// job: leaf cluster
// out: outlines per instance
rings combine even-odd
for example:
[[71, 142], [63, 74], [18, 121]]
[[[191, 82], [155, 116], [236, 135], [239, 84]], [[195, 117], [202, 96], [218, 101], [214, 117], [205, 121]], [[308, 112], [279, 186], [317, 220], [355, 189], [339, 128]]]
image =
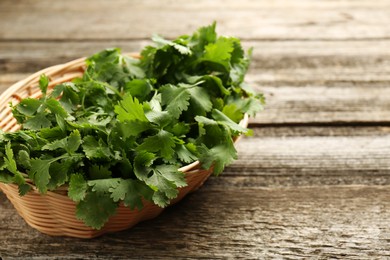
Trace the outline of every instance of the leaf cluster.
[[41, 194], [67, 184], [69, 197], [77, 203], [77, 217], [93, 228], [99, 229], [114, 213], [120, 202], [132, 209], [142, 209], [144, 199], [163, 207], [167, 206], [178, 194], [178, 189], [187, 185], [184, 174], [178, 170], [181, 166], [199, 160], [204, 168], [214, 167], [215, 174], [221, 173], [225, 166], [238, 157], [232, 139], [241, 134], [249, 134], [249, 130], [238, 125], [245, 113], [251, 116], [262, 109], [264, 101], [262, 95], [257, 94], [244, 83], [244, 77], [249, 65], [251, 50], [245, 52], [237, 38], [217, 36], [214, 24], [198, 29], [194, 34], [181, 36], [173, 40], [166, 40], [159, 36], [152, 37], [156, 45], [144, 47], [139, 60], [121, 54], [120, 49], [107, 49], [87, 58], [87, 68], [83, 76], [72, 81], [60, 84], [49, 90], [49, 79], [43, 74], [39, 82], [42, 95], [39, 99], [27, 98], [12, 106], [13, 114], [23, 129], [16, 132], [0, 132], [0, 182], [15, 183], [19, 186], [20, 195], [25, 195], [34, 185]]

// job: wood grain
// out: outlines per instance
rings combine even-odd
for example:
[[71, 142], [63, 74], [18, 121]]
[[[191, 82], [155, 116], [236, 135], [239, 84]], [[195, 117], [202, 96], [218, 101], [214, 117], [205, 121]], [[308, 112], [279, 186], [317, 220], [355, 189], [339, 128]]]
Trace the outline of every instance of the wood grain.
[[387, 0], [376, 1], [374, 9], [372, 1], [367, 0], [331, 1], [311, 1], [307, 0], [295, 1], [278, 0], [270, 2], [245, 0], [239, 2], [231, 0], [227, 1], [222, 0], [212, 1], [202, 0], [162, 1], [157, 4], [155, 1], [132, 1], [120, 0], [113, 4], [104, 0], [94, 1], [83, 1], [71, 0], [66, 3], [54, 3], [50, 0], [40, 1], [26, 1], [2, 0], [0, 4], [0, 24], [4, 27], [0, 31], [0, 38], [11, 39], [142, 39], [154, 33], [158, 33], [169, 36], [186, 33], [202, 25], [208, 24], [215, 20], [219, 23], [220, 30], [224, 33], [237, 35], [242, 38], [251, 39], [336, 39], [340, 40], [351, 39], [378, 39], [389, 38], [390, 30], [388, 26], [390, 19], [388, 12], [390, 4]]
[[388, 136], [390, 133], [390, 126], [378, 126], [375, 122], [373, 125], [365, 126], [341, 125], [331, 125], [327, 124], [315, 126], [311, 126], [306, 124], [294, 125], [289, 124], [271, 125], [263, 126], [251, 123], [249, 126], [254, 132], [254, 137], [260, 138], [256, 140], [261, 140], [261, 138], [266, 137], [284, 138], [289, 137], [300, 137], [304, 136], [309, 137], [348, 137], [363, 136], [367, 137], [382, 136]]
[[388, 228], [390, 224], [390, 186], [326, 186], [279, 188], [260, 188], [260, 187], [225, 189], [223, 183], [225, 177], [220, 177], [222, 183], [217, 187], [211, 184], [212, 179], [200, 190], [186, 198], [183, 202], [167, 210], [158, 218], [141, 224], [128, 231], [112, 234], [93, 240], [47, 237], [26, 226], [8, 203], [0, 199], [1, 214], [0, 219], [1, 232], [0, 241], [0, 254], [4, 260], [15, 259], [25, 256], [36, 259], [161, 259], [271, 259], [305, 259], [309, 258], [320, 259], [384, 259], [390, 257], [389, 235]]
[[390, 103], [388, 99], [390, 96], [390, 88], [386, 85], [378, 85], [380, 86], [346, 87], [306, 86], [285, 86], [273, 87], [261, 86], [257, 87], [258, 91], [265, 93], [267, 103], [266, 108], [263, 112], [258, 113], [252, 121], [254, 123], [265, 124], [304, 123], [323, 123], [332, 122], [337, 123], [354, 122], [358, 123], [373, 122], [382, 123], [389, 122], [390, 116]]
[[292, 186], [366, 184], [390, 185], [390, 161], [388, 157], [390, 153], [390, 135], [386, 134], [382, 136], [308, 136], [278, 136], [272, 137], [262, 136], [250, 138], [243, 138], [237, 145], [239, 157], [233, 164], [225, 169], [224, 176], [231, 177], [232, 184], [245, 188], [255, 186]]
[[30, 0], [1, 0], [0, 5], [0, 92], [15, 82], [40, 69], [88, 55], [108, 47], [120, 47], [126, 52], [136, 52], [149, 43], [153, 32], [172, 38], [217, 20], [219, 33], [240, 37], [245, 47], [254, 46], [253, 62], [247, 78], [248, 82], [267, 97], [267, 108], [250, 122], [255, 136], [242, 139], [238, 144], [239, 158], [218, 177], [211, 177], [205, 185], [176, 206], [169, 208], [159, 217], [128, 230], [91, 240], [48, 237], [28, 227], [0, 191], [0, 259], [232, 259], [390, 259], [390, 89], [390, 0], [311, 1], [307, 0], [288, 1], [218, 0], [141, 1], [119, 0], [114, 2], [101, 0], [70, 1]]
[[[370, 41], [366, 40], [334, 41], [242, 41], [245, 48], [254, 47], [253, 60], [251, 66], [251, 74], [257, 74], [256, 81], [267, 82], [273, 81], [278, 82], [288, 80], [287, 76], [291, 77], [290, 82], [307, 82], [319, 80], [323, 82], [334, 80], [345, 81], [356, 80], [366, 81], [370, 79], [375, 82], [389, 80], [389, 71], [390, 49], [389, 51], [390, 40]], [[38, 41], [5, 41], [0, 39], [0, 70], [10, 73], [15, 72], [32, 72], [52, 65], [66, 62], [81, 57], [90, 55], [105, 48], [118, 47], [125, 52], [138, 52], [145, 46], [152, 43], [148, 40], [131, 40], [71, 41], [67, 40], [55, 41], [50, 40]], [[365, 75], [361, 75], [363, 70]]]

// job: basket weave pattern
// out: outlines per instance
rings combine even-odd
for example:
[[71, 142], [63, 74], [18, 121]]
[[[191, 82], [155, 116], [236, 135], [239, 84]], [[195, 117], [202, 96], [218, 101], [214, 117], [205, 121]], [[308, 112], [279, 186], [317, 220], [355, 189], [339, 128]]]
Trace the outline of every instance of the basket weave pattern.
[[[26, 195], [21, 198], [18, 193], [18, 189], [17, 185], [0, 183], [0, 188], [5, 194], [14, 206], [17, 211], [25, 220], [30, 226], [46, 234], [54, 236], [68, 236], [82, 238], [92, 238], [110, 232], [114, 232], [127, 229], [142, 221], [154, 218], [161, 213], [163, 209], [148, 201], [144, 201], [144, 206], [142, 210], [130, 210], [121, 203], [116, 212], [100, 230], [95, 230], [87, 226], [75, 217], [76, 204], [67, 197], [67, 187], [62, 187], [54, 191], [49, 191], [43, 195], [38, 192], [35, 188]], [[40, 75], [45, 74], [50, 78], [49, 90], [58, 84], [69, 81], [82, 75], [85, 69], [85, 58], [81, 58], [76, 60], [44, 69], [15, 84], [6, 90], [0, 97], [0, 128], [4, 131], [15, 131], [21, 128], [13, 117], [9, 103], [16, 104], [22, 99], [28, 97], [39, 98], [41, 94], [38, 84]], [[188, 186], [179, 189], [179, 194], [177, 198], [173, 200], [171, 204], [178, 202], [187, 194], [199, 188], [210, 175], [213, 169], [204, 170], [199, 168], [199, 162], [195, 162], [179, 169], [181, 171], [185, 173]], [[247, 127], [248, 120], [247, 115], [240, 124]], [[138, 56], [136, 54], [132, 54], [133, 58]]]

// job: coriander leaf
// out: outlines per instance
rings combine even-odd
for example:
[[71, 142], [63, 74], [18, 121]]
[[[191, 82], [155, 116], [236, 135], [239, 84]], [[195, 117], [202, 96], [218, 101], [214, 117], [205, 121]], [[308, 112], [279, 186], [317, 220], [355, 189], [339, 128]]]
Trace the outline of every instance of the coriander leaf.
[[125, 179], [120, 179], [116, 186], [110, 188], [109, 191], [111, 193], [111, 197], [115, 203], [116, 202], [123, 200], [126, 196], [127, 193], [131, 193], [131, 195], [137, 194], [136, 193], [134, 187], [134, 183], [133, 185], [134, 180], [129, 179], [123, 180]]
[[133, 79], [135, 75], [140, 76], [138, 72], [142, 72], [141, 70], [137, 70], [135, 65], [139, 62], [130, 58], [126, 58], [120, 54], [120, 49], [116, 48], [117, 49], [107, 49], [98, 53], [87, 59], [87, 63], [88, 67], [84, 74], [83, 80], [90, 82], [102, 85], [106, 94], [120, 96], [120, 92], [127, 81]]
[[[19, 186], [24, 184], [26, 183], [23, 174], [17, 169], [17, 165], [15, 160], [13, 151], [11, 147], [11, 143], [9, 142], [8, 142], [5, 147], [5, 149], [6, 157], [4, 158], [5, 168], [10, 172], [13, 174], [13, 181], [17, 183]], [[8, 178], [4, 178], [6, 179], [6, 183]]]
[[192, 84], [198, 84], [201, 82], [203, 82], [201, 86], [208, 89], [216, 98], [220, 98], [219, 96], [223, 97], [225, 95], [229, 95], [230, 93], [228, 89], [224, 85], [224, 84], [220, 78], [214, 75], [205, 75], [200, 77], [198, 76], [192, 76], [187, 78], [188, 82]]
[[5, 150], [6, 156], [4, 159], [6, 168], [12, 173], [15, 174], [18, 172], [16, 162], [14, 159], [14, 155], [13, 151], [11, 147], [11, 143], [9, 142], [8, 142], [5, 147]]
[[181, 144], [176, 146], [176, 152], [178, 156], [178, 158], [182, 161], [186, 163], [190, 163], [195, 161], [198, 159], [196, 155], [189, 151], [185, 145], [184, 145]]
[[97, 165], [92, 165], [88, 170], [89, 175], [91, 180], [96, 179], [104, 179], [111, 178], [112, 173], [108, 168], [107, 166]]
[[14, 181], [13, 175], [12, 177], [11, 175], [7, 173], [1, 172], [0, 177], [0, 182], [5, 183], [13, 183]]
[[231, 63], [234, 64], [242, 63], [244, 58], [246, 58], [245, 55], [245, 53], [240, 43], [240, 40], [237, 38], [233, 37], [229, 37], [229, 40], [232, 42], [233, 46], [233, 50], [231, 54]]
[[222, 113], [226, 115], [228, 117], [233, 121], [237, 123], [243, 118], [243, 114], [242, 113], [239, 109], [236, 104], [232, 103], [232, 104], [225, 105], [222, 110]]
[[160, 111], [150, 110], [145, 113], [145, 114], [149, 121], [154, 124], [160, 127], [161, 128], [163, 128], [168, 125], [172, 122], [172, 115], [167, 111]]
[[[62, 105], [63, 104], [65, 109], [66, 109], [68, 104], [72, 107], [73, 107], [78, 104], [80, 100], [79, 97], [80, 87], [75, 84], [76, 83], [70, 82], [64, 82], [64, 83], [57, 85], [54, 87], [52, 92], [51, 93], [51, 97], [52, 97], [56, 99], [60, 97], [60, 101]], [[68, 103], [65, 106], [64, 103]]]
[[229, 66], [230, 66], [229, 62], [231, 57], [231, 54], [234, 49], [232, 40], [229, 38], [223, 37], [219, 37], [215, 43], [211, 43], [205, 46], [205, 53], [202, 59], [204, 61], [209, 61], [222, 66], [226, 71], [230, 70]]
[[201, 152], [200, 161], [204, 169], [207, 169], [214, 165], [214, 174], [219, 175], [223, 170], [225, 166], [231, 163], [236, 159], [237, 159], [237, 153], [233, 145], [223, 144], [221, 144], [206, 150], [204, 146], [202, 149], [204, 150]]
[[134, 159], [134, 172], [136, 176], [139, 180], [143, 181], [147, 180], [148, 176], [151, 171], [150, 167], [156, 158], [155, 154], [140, 150], [142, 151], [138, 152]]
[[46, 193], [47, 189], [47, 186], [49, 182], [51, 177], [49, 172], [50, 164], [56, 159], [46, 159], [46, 160], [34, 158], [32, 159], [31, 160], [31, 168], [29, 172], [29, 176], [34, 182], [38, 189], [40, 193]]
[[240, 100], [236, 102], [238, 107], [242, 112], [247, 113], [250, 117], [254, 117], [256, 114], [256, 112], [263, 110], [263, 105], [264, 101], [263, 97], [259, 96], [260, 97], [251, 97], [244, 99]]
[[42, 74], [40, 77], [39, 82], [39, 87], [44, 97], [46, 94], [49, 83], [49, 79], [46, 75]]
[[45, 103], [52, 113], [64, 119], [72, 121], [74, 120], [74, 117], [69, 114], [63, 107], [59, 101], [53, 98], [48, 98]]
[[[151, 177], [150, 176], [146, 182], [150, 188], [151, 188], [156, 191], [163, 192], [166, 197], [170, 199], [176, 198], [178, 194], [178, 191], [176, 185], [171, 181], [166, 178], [160, 173], [158, 171], [154, 171], [154, 173]], [[167, 205], [162, 205], [165, 206]]]
[[24, 98], [16, 107], [17, 111], [18, 111], [24, 115], [28, 116], [32, 116], [36, 113], [38, 109], [41, 105], [43, 103], [39, 100], [34, 98]]
[[192, 110], [198, 115], [206, 115], [206, 112], [209, 112], [212, 108], [212, 103], [209, 95], [206, 89], [202, 87], [200, 87], [194, 86], [196, 87], [192, 87], [188, 88], [189, 94], [190, 92], [191, 97], [190, 101]]
[[219, 110], [223, 110], [224, 105], [225, 103], [223, 99], [221, 98], [216, 98], [212, 100], [213, 106], [214, 108]]
[[125, 121], [121, 123], [117, 123], [120, 128], [121, 133], [125, 139], [126, 138], [133, 136], [136, 137], [140, 135], [143, 132], [151, 128], [151, 126], [149, 122], [142, 121], [138, 120], [134, 120], [130, 121]]
[[100, 71], [101, 67], [108, 63], [118, 63], [118, 60], [121, 52], [119, 48], [109, 48], [104, 50], [89, 57], [85, 62], [89, 65], [95, 64], [96, 65], [96, 69]]
[[41, 113], [38, 114], [26, 120], [23, 125], [24, 128], [34, 130], [39, 130], [43, 128], [47, 128], [51, 126], [52, 125], [51, 121], [47, 119], [45, 115]]
[[175, 187], [183, 187], [187, 186], [187, 185], [184, 174], [183, 172], [178, 171], [178, 167], [174, 165], [159, 165], [155, 167], [154, 170], [156, 172], [168, 180], [172, 182], [177, 186]]
[[84, 200], [86, 196], [88, 188], [87, 182], [81, 174], [72, 174], [70, 178], [68, 192], [68, 197], [74, 201], [77, 202]]
[[140, 104], [137, 98], [133, 98], [130, 94], [126, 94], [123, 99], [123, 100], [118, 103], [120, 104], [115, 106], [115, 112], [117, 115], [117, 117], [120, 122], [136, 120], [147, 122], [148, 121], [145, 115], [142, 104]]
[[161, 191], [155, 191], [152, 197], [153, 202], [160, 207], [165, 207], [169, 205], [170, 201], [170, 199], [166, 196], [165, 192]]
[[149, 102], [145, 103], [144, 104], [144, 110], [150, 110], [158, 112], [160, 112], [162, 111], [161, 102], [161, 94], [155, 94], [150, 100]]
[[184, 137], [190, 130], [190, 126], [187, 124], [183, 122], [179, 122], [175, 124], [174, 124], [170, 130], [168, 131], [174, 134], [175, 136], [180, 137]]
[[88, 192], [84, 199], [79, 202], [76, 208], [76, 217], [84, 222], [86, 225], [98, 230], [102, 228], [109, 218], [111, 216], [115, 214], [118, 204], [113, 201], [110, 197], [110, 194], [93, 192]]
[[55, 114], [55, 118], [58, 125], [63, 132], [66, 132], [67, 130], [67, 128], [66, 123], [64, 118], [57, 114]]
[[55, 162], [51, 163], [49, 170], [50, 175], [50, 179], [48, 184], [47, 186], [49, 190], [53, 190], [60, 186], [64, 184], [68, 181], [68, 173], [74, 163], [70, 158], [68, 159], [64, 159], [60, 161], [62, 162]]
[[18, 161], [20, 164], [22, 166], [27, 169], [29, 169], [31, 166], [30, 162], [30, 158], [29, 153], [25, 150], [19, 150], [18, 155]]
[[241, 83], [240, 86], [247, 94], [249, 96], [254, 96], [258, 95], [254, 89], [253, 90], [252, 86], [244, 82], [245, 83]]
[[197, 156], [199, 155], [199, 153], [197, 149], [197, 146], [193, 143], [189, 143], [185, 144], [186, 149], [194, 155]]
[[111, 179], [106, 179], [90, 180], [86, 183], [88, 183], [88, 186], [92, 187], [92, 191], [99, 193], [108, 193], [110, 188], [115, 187], [117, 186], [120, 180], [119, 178], [109, 178]]
[[19, 184], [18, 189], [19, 195], [22, 196], [26, 195], [32, 188], [29, 184], [25, 183], [20, 185]]
[[164, 130], [160, 130], [156, 135], [150, 136], [144, 139], [143, 143], [142, 143], [135, 149], [138, 151], [142, 151], [144, 150], [150, 152], [159, 152], [161, 156], [165, 159], [171, 159], [174, 153], [173, 147], [175, 147], [175, 142], [172, 134]]
[[[252, 54], [252, 48], [249, 49], [247, 55], [243, 55], [242, 53], [238, 54], [240, 52], [244, 50], [240, 49], [242, 50], [238, 49], [241, 47], [235, 47], [235, 49], [232, 54], [232, 61], [231, 59], [232, 64], [230, 72], [230, 77], [232, 81], [232, 84], [237, 85], [239, 85], [243, 83], [245, 75], [246, 74], [249, 67], [250, 61]], [[235, 45], [237, 46], [237, 42]]]
[[188, 55], [192, 54], [191, 49], [186, 46], [180, 44], [173, 41], [171, 41], [164, 39], [160, 36], [158, 35], [154, 35], [152, 38], [152, 40], [157, 43], [158, 43], [163, 46], [166, 45], [172, 46], [174, 48], [182, 54], [184, 55]]
[[182, 87], [178, 87], [171, 85], [166, 85], [160, 88], [160, 89], [162, 96], [162, 104], [166, 106], [166, 110], [171, 113], [173, 117], [177, 118], [180, 116], [181, 112], [187, 110], [188, 106], [189, 106], [189, 102], [188, 102], [191, 96], [190, 92], [188, 92], [187, 88]]
[[76, 129], [71, 133], [67, 139], [67, 141], [66, 146], [65, 146], [68, 153], [71, 154], [75, 153], [78, 149], [81, 143], [81, 138], [79, 130]]
[[[104, 127], [112, 121], [112, 117], [109, 115], [105, 113], [95, 112], [97, 113], [92, 113], [91, 115], [86, 118], [86, 123], [96, 126], [100, 126]], [[84, 122], [81, 120], [79, 120], [79, 123]]]
[[127, 72], [132, 76], [138, 78], [144, 78], [145, 76], [145, 72], [140, 68], [139, 63], [140, 63], [139, 59], [137, 59], [130, 57], [126, 56], [122, 56], [122, 57], [124, 61], [126, 69], [127, 67]]
[[215, 120], [207, 118], [208, 117], [200, 116], [196, 116], [195, 119], [197, 122], [205, 125], [218, 125], [218, 121], [217, 123]]
[[153, 88], [149, 81], [145, 79], [134, 79], [126, 83], [125, 90], [127, 92], [132, 96], [136, 98], [141, 101], [145, 101], [148, 96], [151, 92]]
[[53, 151], [57, 149], [63, 149], [65, 150], [66, 145], [67, 147], [67, 139], [69, 138], [64, 138], [62, 139], [53, 141], [53, 142], [48, 143], [42, 147], [42, 150], [48, 150]]
[[[114, 202], [123, 201], [125, 206], [131, 208], [129, 209], [133, 209], [138, 208], [140, 211], [143, 207], [142, 196], [142, 194], [146, 192], [143, 191], [145, 184], [139, 181], [130, 179], [121, 179], [117, 186], [110, 188], [111, 196]], [[152, 190], [148, 188], [149, 189], [149, 193], [152, 193]]]
[[113, 157], [113, 155], [109, 147], [108, 146], [102, 139], [96, 140], [94, 136], [90, 135], [83, 137], [83, 139], [82, 148], [87, 158], [92, 159], [99, 159]]
[[[115, 175], [119, 176], [123, 178], [134, 178], [134, 168], [132, 163], [124, 152], [122, 150], [122, 156], [123, 156], [122, 160], [117, 163], [114, 167]], [[133, 158], [133, 156], [130, 157]]]
[[204, 47], [210, 43], [215, 43], [217, 36], [215, 29], [216, 29], [216, 22], [214, 22], [211, 25], [199, 28], [192, 36], [190, 40], [189, 46], [194, 50], [196, 51], [198, 55], [200, 55], [204, 52]]
[[230, 119], [230, 118], [220, 111], [215, 109], [213, 109], [212, 113], [212, 117], [220, 123], [222, 123], [226, 125], [233, 131], [241, 133], [247, 133], [248, 131], [248, 129], [241, 126]]
[[40, 137], [49, 141], [52, 142], [58, 139], [61, 139], [66, 137], [66, 133], [63, 132], [60, 127], [56, 126], [57, 127], [48, 128], [44, 128], [40, 129], [39, 134], [38, 132], [39, 137]]
[[79, 147], [81, 143], [81, 139], [79, 131], [76, 129], [68, 137], [61, 139], [48, 143], [42, 147], [42, 150], [49, 150], [53, 151], [57, 149], [62, 149], [66, 150], [69, 154], [74, 154], [77, 150]]

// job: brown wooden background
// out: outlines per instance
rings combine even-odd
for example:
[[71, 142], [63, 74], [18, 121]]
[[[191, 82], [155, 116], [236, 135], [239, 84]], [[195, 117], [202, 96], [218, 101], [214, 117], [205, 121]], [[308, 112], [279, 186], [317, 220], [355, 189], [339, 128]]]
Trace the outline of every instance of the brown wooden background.
[[129, 230], [90, 240], [49, 237], [34, 230], [26, 225], [3, 195], [0, 195], [0, 256], [4, 259], [186, 259], [194, 258], [213, 259], [308, 259], [390, 259], [390, 1], [383, 0], [313, 1], [306, 0], [288, 1], [223, 0], [143, 1], [100, 1], [0, 0], [0, 93], [18, 80], [40, 69], [87, 55], [108, 47], [121, 47], [124, 51], [133, 52], [150, 43], [149, 39], [154, 32], [169, 38], [188, 33], [215, 20], [218, 22], [218, 33], [239, 36], [246, 47], [254, 46], [254, 57], [247, 81], [267, 96], [267, 109], [250, 121], [255, 133], [253, 138], [245, 138], [238, 144], [239, 160], [226, 169], [222, 176], [210, 179], [201, 189], [177, 205], [168, 209], [158, 218], [141, 224]]

